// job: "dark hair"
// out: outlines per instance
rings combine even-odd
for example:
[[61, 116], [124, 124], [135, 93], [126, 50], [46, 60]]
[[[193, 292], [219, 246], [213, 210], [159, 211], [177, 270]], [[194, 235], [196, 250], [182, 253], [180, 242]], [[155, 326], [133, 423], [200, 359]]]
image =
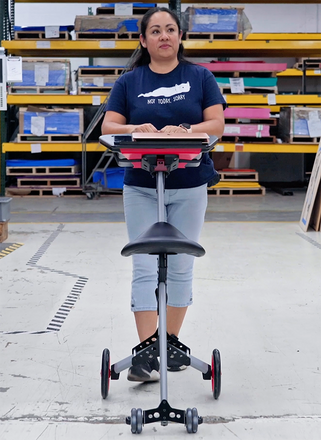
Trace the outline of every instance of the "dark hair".
[[[153, 7], [148, 10], [144, 15], [141, 21], [141, 34], [145, 40], [146, 36], [146, 30], [151, 17], [151, 16], [157, 12], [165, 12], [169, 14], [175, 21], [178, 27], [178, 32], [181, 33], [181, 26], [180, 21], [178, 17], [175, 12], [165, 7]], [[136, 67], [149, 64], [151, 60], [147, 49], [140, 44], [132, 56], [131, 60], [129, 62], [129, 68], [132, 69]], [[182, 43], [180, 43], [177, 56], [179, 62], [183, 61], [187, 62], [183, 54], [184, 50]]]

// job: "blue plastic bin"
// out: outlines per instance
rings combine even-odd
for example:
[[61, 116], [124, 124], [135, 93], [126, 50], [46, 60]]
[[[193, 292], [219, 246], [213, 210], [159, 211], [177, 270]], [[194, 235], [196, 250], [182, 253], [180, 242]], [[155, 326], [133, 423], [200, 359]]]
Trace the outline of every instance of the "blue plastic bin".
[[96, 183], [101, 182], [102, 186], [111, 189], [121, 189], [123, 188], [124, 180], [124, 171], [126, 171], [122, 168], [107, 168], [105, 172], [105, 176], [101, 171], [96, 171], [93, 176], [93, 182]]

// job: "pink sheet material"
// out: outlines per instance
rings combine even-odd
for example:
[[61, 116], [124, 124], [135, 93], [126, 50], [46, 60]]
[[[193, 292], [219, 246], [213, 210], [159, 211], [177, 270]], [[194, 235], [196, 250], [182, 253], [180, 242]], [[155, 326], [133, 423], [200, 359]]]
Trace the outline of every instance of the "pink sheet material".
[[268, 108], [250, 108], [234, 107], [230, 107], [224, 110], [224, 116], [227, 120], [228, 118], [233, 119], [269, 119], [270, 117], [270, 109]]
[[266, 137], [270, 136], [270, 126], [262, 124], [225, 124], [225, 128], [223, 136], [237, 137], [238, 136], [260, 137]]

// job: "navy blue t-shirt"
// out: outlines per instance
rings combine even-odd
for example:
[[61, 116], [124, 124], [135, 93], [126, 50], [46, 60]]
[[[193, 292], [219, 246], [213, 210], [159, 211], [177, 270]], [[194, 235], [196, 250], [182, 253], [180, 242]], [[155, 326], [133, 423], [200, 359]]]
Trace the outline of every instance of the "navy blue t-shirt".
[[[213, 75], [208, 69], [198, 65], [187, 63], [180, 63], [174, 70], [166, 74], [153, 73], [148, 65], [139, 67], [119, 77], [113, 87], [107, 106], [107, 111], [113, 111], [125, 116], [127, 124], [139, 125], [145, 123], [151, 123], [159, 130], [168, 125], [178, 125], [182, 123], [197, 124], [203, 121], [203, 110], [213, 105], [222, 104], [225, 109], [226, 104]], [[205, 153], [199, 166], [175, 170], [167, 177], [165, 185], [166, 189], [190, 188], [202, 185], [212, 180], [215, 175], [213, 163], [209, 155]], [[126, 168], [124, 181], [125, 185], [133, 185], [143, 187], [155, 188], [156, 184], [155, 179], [146, 171], [139, 169]]]

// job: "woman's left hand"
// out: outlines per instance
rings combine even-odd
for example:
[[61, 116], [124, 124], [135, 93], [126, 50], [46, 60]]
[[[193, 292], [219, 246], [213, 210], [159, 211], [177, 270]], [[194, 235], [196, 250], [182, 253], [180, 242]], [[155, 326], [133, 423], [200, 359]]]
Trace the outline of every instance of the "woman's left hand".
[[159, 130], [160, 133], [186, 133], [187, 131], [184, 127], [168, 125]]

